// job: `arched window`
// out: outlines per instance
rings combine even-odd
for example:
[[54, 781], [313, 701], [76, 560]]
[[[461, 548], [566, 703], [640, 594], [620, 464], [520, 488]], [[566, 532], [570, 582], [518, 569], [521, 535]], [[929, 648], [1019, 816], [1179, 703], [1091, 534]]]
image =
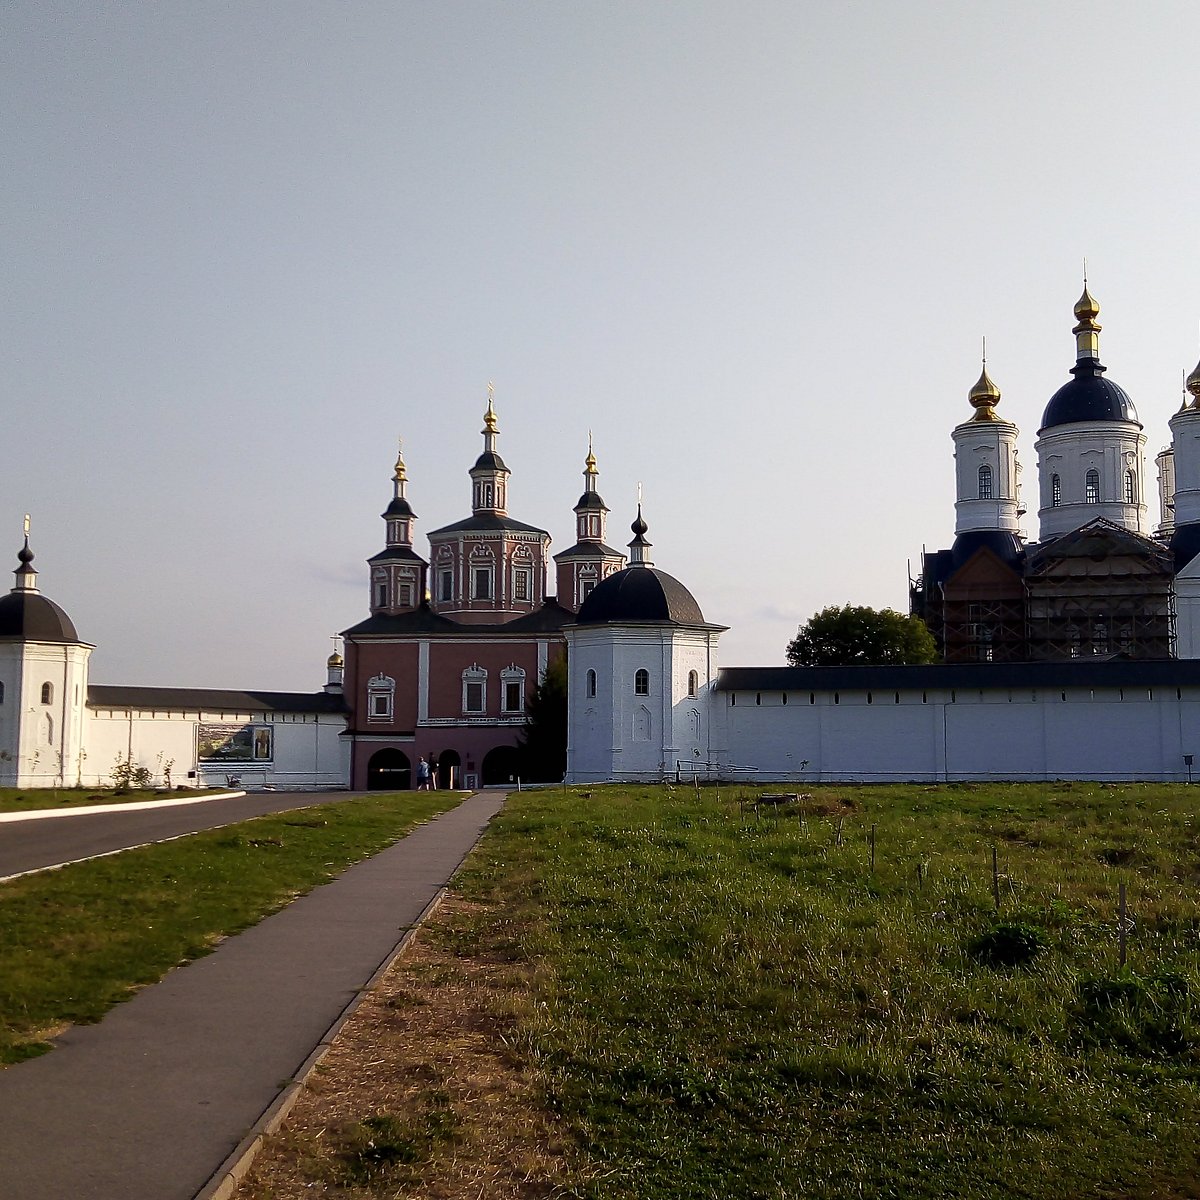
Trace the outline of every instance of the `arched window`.
[[41, 695], [41, 702], [44, 706], [53, 703], [53, 686], [49, 681], [42, 684]]
[[635, 675], [635, 695], [649, 695], [649, 672], [645, 669], [639, 669]]
[[1053, 474], [1051, 478], [1051, 507], [1057, 507], [1061, 505], [1061, 482], [1058, 474]]
[[1085, 480], [1085, 502], [1089, 504], [1098, 504], [1100, 501], [1100, 478], [1099, 473], [1096, 469], [1092, 469], [1087, 472]]
[[589, 698], [596, 696], [596, 692], [597, 678], [595, 670], [588, 669], [586, 676], [586, 694]]
[[1127, 470], [1125, 474], [1125, 503], [1131, 505], [1138, 503], [1137, 498], [1136, 478], [1133, 470]]
[[989, 500], [993, 498], [992, 475], [992, 471], [990, 466], [985, 464], [980, 466], [978, 472], [978, 498], [984, 500]]
[[695, 670], [691, 670], [688, 676], [688, 696], [696, 696], [698, 688], [698, 674]]

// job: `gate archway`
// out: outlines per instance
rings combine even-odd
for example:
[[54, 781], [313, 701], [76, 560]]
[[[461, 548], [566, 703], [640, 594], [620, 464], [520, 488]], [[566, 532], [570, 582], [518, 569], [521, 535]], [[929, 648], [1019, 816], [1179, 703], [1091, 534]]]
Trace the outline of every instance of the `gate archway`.
[[507, 784], [516, 779], [519, 773], [519, 758], [516, 746], [500, 746], [493, 749], [486, 754], [481, 765], [481, 781], [484, 786], [491, 784]]
[[437, 785], [439, 789], [462, 788], [462, 782], [461, 757], [455, 750], [446, 750], [437, 755]]
[[411, 766], [409, 758], [403, 751], [393, 748], [386, 748], [378, 751], [370, 758], [367, 768], [367, 790], [384, 790], [389, 791], [406, 790], [411, 787]]

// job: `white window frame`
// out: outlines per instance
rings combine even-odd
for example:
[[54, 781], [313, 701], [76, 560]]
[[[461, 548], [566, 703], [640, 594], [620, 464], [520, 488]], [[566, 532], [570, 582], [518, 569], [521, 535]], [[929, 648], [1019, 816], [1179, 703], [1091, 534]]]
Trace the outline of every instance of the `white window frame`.
[[381, 674], [370, 679], [367, 684], [367, 722], [388, 722], [392, 720], [394, 711], [394, 696], [396, 684], [394, 678]]
[[515, 601], [526, 602], [533, 602], [533, 575], [532, 568], [526, 565], [513, 566], [512, 577], [512, 597]]
[[640, 668], [635, 672], [634, 685], [634, 694], [641, 696], [649, 696], [649, 671], [644, 668]]
[[[482, 716], [486, 714], [487, 708], [487, 671], [476, 663], [462, 671], [462, 711], [464, 715]], [[468, 703], [472, 690], [477, 687], [480, 700], [478, 707], [471, 707]]]
[[[501, 702], [501, 712], [507, 715], [523, 714], [525, 710], [525, 694], [526, 672], [514, 663], [500, 672], [501, 690], [500, 696]], [[509, 688], [515, 684], [518, 688], [518, 704], [514, 707], [509, 704]]]
[[[494, 568], [490, 565], [482, 566], [476, 563], [471, 563], [471, 599], [477, 601], [491, 601], [495, 599], [495, 577]], [[486, 579], [486, 594], [480, 594], [479, 583], [481, 579]]]
[[454, 573], [452, 568], [439, 568], [439, 581], [438, 588], [439, 602], [448, 602], [454, 599]]

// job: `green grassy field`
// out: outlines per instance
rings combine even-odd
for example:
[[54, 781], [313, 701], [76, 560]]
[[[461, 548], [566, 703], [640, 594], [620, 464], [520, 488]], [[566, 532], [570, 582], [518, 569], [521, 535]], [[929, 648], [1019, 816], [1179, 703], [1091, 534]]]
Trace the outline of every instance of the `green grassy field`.
[[[594, 1168], [577, 1194], [594, 1198], [837, 1197], [1179, 1197], [1200, 1195], [1199, 849], [1195, 792], [1187, 787], [1077, 784], [814, 788], [798, 806], [742, 807], [735, 792], [663, 787], [513, 795], [463, 880], [467, 892], [500, 905], [538, 966], [533, 1002], [515, 1047], [544, 1073], [546, 1103], [573, 1131]], [[1117, 927], [1119, 884], [1127, 884], [1129, 919], [1124, 967]]]
[[17, 1061], [50, 1049], [49, 1037], [70, 1023], [93, 1022], [138, 987], [155, 981], [175, 965], [207, 953], [221, 937], [239, 931], [403, 835], [417, 823], [458, 803], [457, 793], [406, 793], [351, 800], [270, 816], [0, 884], [0, 1063]]

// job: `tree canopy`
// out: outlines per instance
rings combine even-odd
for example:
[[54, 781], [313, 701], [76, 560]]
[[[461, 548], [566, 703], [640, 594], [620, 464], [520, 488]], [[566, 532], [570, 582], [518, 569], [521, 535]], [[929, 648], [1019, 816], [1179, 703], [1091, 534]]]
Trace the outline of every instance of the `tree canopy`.
[[814, 615], [802, 626], [787, 648], [788, 663], [795, 666], [871, 665], [921, 664], [935, 662], [938, 657], [937, 646], [928, 628], [919, 617], [902, 615], [891, 609], [876, 610], [865, 606], [828, 606]]

